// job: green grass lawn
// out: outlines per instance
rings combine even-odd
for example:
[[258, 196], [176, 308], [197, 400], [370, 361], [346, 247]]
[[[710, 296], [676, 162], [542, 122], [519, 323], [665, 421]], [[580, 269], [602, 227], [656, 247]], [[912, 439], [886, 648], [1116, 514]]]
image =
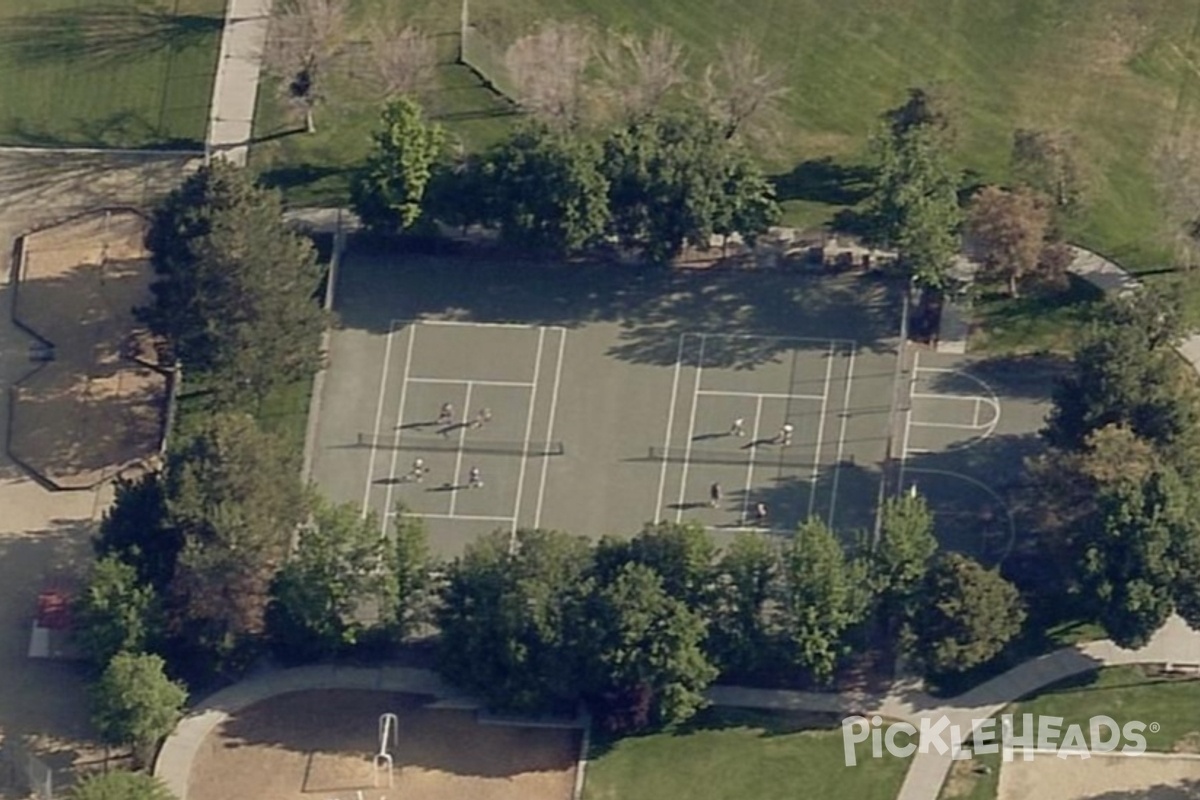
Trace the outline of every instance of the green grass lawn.
[[992, 356], [1046, 353], [1071, 355], [1105, 293], [1080, 278], [1071, 277], [1068, 285], [1063, 291], [1047, 293], [1030, 293], [1014, 299], [998, 288], [981, 286], [972, 308], [972, 328], [968, 345], [971, 353]]
[[224, 0], [103, 0], [93, 3], [80, 0], [8, 0], [0, 5], [0, 144], [45, 146], [152, 147], [201, 147], [204, 139], [225, 4]]
[[[743, 30], [762, 42], [765, 60], [785, 71], [791, 87], [775, 152], [762, 154], [769, 169], [783, 177], [805, 162], [828, 156], [847, 164], [862, 160], [866, 139], [882, 111], [901, 102], [908, 86], [941, 86], [957, 111], [961, 165], [987, 180], [1005, 180], [1012, 130], [1018, 126], [1068, 129], [1078, 137], [1089, 184], [1090, 210], [1071, 232], [1074, 238], [1138, 270], [1158, 266], [1164, 253], [1153, 162], [1157, 147], [1173, 135], [1193, 135], [1200, 74], [1196, 69], [1199, 5], [1192, 0], [1160, 0], [1132, 5], [1125, 0], [913, 0], [900, 4], [878, 0], [805, 0], [788, 3], [716, 0], [471, 0], [471, 21], [502, 48], [540, 18], [586, 20], [600, 27], [647, 32], [660, 25], [670, 28], [688, 45], [694, 72], [698, 73], [721, 38]], [[335, 173], [363, 156], [377, 100], [356, 87], [361, 69], [348, 61], [331, 95], [331, 108], [318, 115], [319, 134], [276, 139], [255, 149], [254, 164], [290, 189], [293, 202], [335, 199], [345, 186]], [[447, 65], [431, 110], [472, 148], [498, 137], [513, 117], [462, 68]], [[451, 61], [457, 46], [459, 3], [448, 0], [360, 0], [357, 9], [362, 18], [390, 14], [436, 35], [444, 57]], [[787, 181], [783, 194], [790, 220], [817, 225], [839, 210], [823, 187]], [[259, 133], [271, 133], [295, 125], [267, 92], [259, 114]]]
[[870, 743], [859, 745], [857, 766], [845, 767], [841, 731], [827, 722], [815, 725], [812, 719], [728, 709], [708, 710], [682, 732], [633, 737], [595, 748], [587, 768], [584, 800], [728, 800], [732, 798], [753, 798], [757, 800], [792, 800], [798, 797], [828, 798], [845, 797], [860, 800], [893, 800], [903, 779], [909, 761], [894, 758], [870, 759]]

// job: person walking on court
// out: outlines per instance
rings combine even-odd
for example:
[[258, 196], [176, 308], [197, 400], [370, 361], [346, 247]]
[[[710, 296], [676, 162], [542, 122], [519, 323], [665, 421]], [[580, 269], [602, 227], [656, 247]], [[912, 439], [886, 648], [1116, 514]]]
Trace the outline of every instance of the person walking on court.
[[469, 471], [468, 488], [482, 488], [484, 484], [481, 471], [477, 466], [473, 466]]
[[450, 402], [446, 402], [441, 407], [437, 420], [437, 424], [442, 425], [450, 425], [453, 421], [453, 406]]
[[758, 525], [762, 525], [766, 524], [768, 513], [766, 505], [761, 502], [755, 504], [754, 517], [754, 522]]
[[793, 424], [789, 422], [785, 422], [782, 426], [776, 440], [783, 446], [791, 445], [794, 429]]
[[422, 457], [417, 457], [414, 461], [410, 473], [410, 479], [417, 483], [422, 483], [424, 477], [428, 470]]
[[744, 424], [744, 418], [738, 418], [734, 419], [729, 432], [729, 435], [738, 437], [742, 437], [745, 435]]
[[722, 498], [722, 488], [719, 482], [714, 482], [710, 488], [710, 507], [714, 509], [718, 508]]
[[486, 424], [492, 420], [492, 413], [490, 408], [485, 407], [481, 408], [471, 426], [474, 429], [482, 428]]

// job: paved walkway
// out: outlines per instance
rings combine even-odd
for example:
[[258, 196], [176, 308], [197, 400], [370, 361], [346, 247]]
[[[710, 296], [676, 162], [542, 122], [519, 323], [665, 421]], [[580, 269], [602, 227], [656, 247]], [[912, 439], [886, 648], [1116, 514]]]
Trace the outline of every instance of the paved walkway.
[[219, 155], [240, 166], [245, 166], [253, 133], [253, 122], [272, 0], [228, 0], [210, 110], [206, 146], [210, 153]]

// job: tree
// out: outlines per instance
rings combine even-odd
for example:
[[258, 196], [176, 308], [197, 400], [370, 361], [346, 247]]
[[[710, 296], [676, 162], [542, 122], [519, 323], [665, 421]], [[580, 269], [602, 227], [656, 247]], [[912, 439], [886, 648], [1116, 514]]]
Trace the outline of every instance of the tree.
[[919, 87], [909, 89], [906, 102], [885, 112], [883, 116], [888, 136], [897, 141], [902, 140], [915, 130], [927, 130], [948, 145], [955, 137], [954, 120], [949, 101], [944, 92]]
[[780, 610], [782, 642], [789, 662], [809, 672], [816, 680], [828, 680], [840, 659], [849, 651], [844, 634], [865, 618], [870, 598], [865, 565], [847, 558], [835, 534], [816, 518], [801, 524], [794, 537], [784, 547], [781, 560]]
[[768, 120], [778, 114], [780, 101], [789, 93], [782, 72], [763, 65], [759, 40], [744, 32], [717, 44], [717, 60], [706, 68], [702, 84], [705, 103], [727, 139], [735, 136], [751, 122]]
[[388, 557], [388, 541], [380, 536], [378, 520], [372, 515], [364, 517], [352, 504], [332, 505], [322, 502], [317, 505], [310, 523], [302, 527], [290, 558], [276, 577], [271, 588], [271, 599], [266, 611], [266, 626], [276, 653], [287, 662], [302, 663], [335, 655], [358, 640], [365, 626], [360, 618], [364, 608], [381, 601], [390, 582], [395, 579], [388, 573], [393, 563]]
[[294, 532], [307, 515], [308, 500], [275, 436], [259, 431], [252, 418], [241, 414], [214, 415], [172, 454], [167, 464], [165, 494], [170, 523], [181, 531], [185, 541], [172, 585], [172, 629], [179, 648], [175, 653], [182, 666], [198, 670], [236, 671], [244, 666], [258, 646], [272, 583], [287, 555]]
[[68, 791], [68, 800], [177, 800], [174, 796], [158, 778], [150, 774], [119, 769], [115, 769], [101, 773], [91, 773], [78, 780]]
[[600, 240], [610, 219], [607, 197], [608, 185], [599, 168], [599, 152], [590, 141], [539, 126], [530, 126], [519, 130], [508, 140], [493, 150], [487, 159], [486, 174], [491, 186], [491, 212], [505, 239], [521, 246], [563, 254], [580, 250]]
[[307, 132], [315, 132], [314, 108], [323, 101], [326, 76], [332, 63], [345, 45], [348, 0], [279, 0], [275, 4], [266, 47], [263, 56], [266, 69], [280, 79], [285, 98], [303, 108]]
[[1011, 171], [1016, 181], [1045, 195], [1058, 213], [1068, 215], [1077, 213], [1084, 200], [1084, 184], [1082, 171], [1076, 157], [1077, 142], [1070, 132], [1061, 130], [1018, 129], [1014, 131], [1011, 155]]
[[258, 188], [246, 171], [218, 159], [195, 173], [156, 210], [147, 240], [158, 279], [153, 286], [154, 304], [138, 312], [154, 332], [163, 336], [188, 375], [199, 374], [221, 403], [232, 404], [261, 399], [275, 387], [312, 376], [320, 365], [319, 337], [327, 318], [314, 299], [321, 277], [313, 247], [284, 224], [279, 193]]
[[375, 21], [370, 29], [369, 36], [373, 64], [385, 98], [389, 99], [401, 96], [422, 98], [435, 86], [437, 61], [436, 46], [431, 37], [411, 26], [401, 28], [391, 19], [384, 21]]
[[959, 249], [958, 228], [962, 220], [957, 197], [959, 174], [948, 165], [946, 138], [935, 124], [917, 124], [907, 128], [897, 128], [893, 121], [887, 133], [873, 140], [877, 170], [872, 193], [868, 201], [868, 215], [872, 221], [872, 239], [898, 249], [903, 264], [918, 285], [943, 290], [950, 282], [949, 268]]
[[757, 533], [739, 533], [723, 554], [719, 564], [718, 577], [708, 650], [724, 674], [738, 676], [754, 675], [770, 665], [778, 650], [778, 639], [772, 601], [778, 594], [780, 554], [778, 545], [765, 535]]
[[949, 552], [939, 555], [928, 575], [924, 587], [925, 606], [916, 619], [917, 650], [932, 673], [962, 672], [986, 662], [998, 654], [1010, 640], [1019, 634], [1026, 615], [1018, 591], [995, 570], [986, 569], [977, 562], [960, 553]]
[[585, 76], [593, 57], [593, 31], [588, 27], [572, 23], [548, 21], [539, 25], [535, 31], [519, 38], [505, 52], [504, 65], [517, 94], [517, 102], [541, 122], [556, 128], [574, 128], [582, 117], [587, 90]]
[[152, 588], [139, 583], [136, 568], [108, 555], [97, 562], [74, 608], [76, 639], [87, 659], [98, 670], [104, 668], [118, 652], [141, 652], [160, 635], [161, 620], [158, 599]]
[[705, 704], [703, 691], [718, 674], [700, 647], [705, 635], [705, 620], [665, 591], [662, 579], [651, 567], [629, 562], [619, 569], [611, 582], [601, 586], [587, 600], [585, 631], [580, 641], [586, 649], [583, 686], [604, 727], [619, 732], [682, 722], [690, 717]]
[[130, 565], [136, 570], [137, 583], [151, 587], [158, 596], [164, 595], [174, 575], [177, 558], [183, 543], [180, 533], [169, 525], [161, 480], [158, 474], [150, 473], [136, 480], [117, 479], [114, 503], [105, 513], [93, 546], [97, 556], [102, 559], [110, 557]]
[[716, 547], [707, 529], [697, 522], [677, 523], [664, 521], [646, 525], [638, 535], [627, 541], [606, 538], [598, 545], [595, 557], [595, 574], [601, 583], [610, 583], [625, 564], [634, 563], [649, 567], [658, 574], [668, 595], [683, 602], [692, 610], [703, 612], [709, 603], [713, 584]]
[[1017, 297], [1020, 283], [1037, 273], [1050, 224], [1049, 210], [1032, 191], [1021, 188], [1011, 191], [990, 186], [984, 188], [972, 198], [968, 212], [968, 230], [983, 254], [983, 263], [988, 272], [1007, 283], [1010, 297]]
[[684, 48], [667, 29], [657, 28], [646, 40], [631, 34], [609, 36], [601, 52], [602, 82], [606, 92], [620, 110], [620, 118], [627, 122], [639, 120], [657, 111], [687, 82], [687, 66]]
[[181, 717], [187, 693], [184, 688], [166, 677], [162, 657], [150, 654], [119, 653], [114, 657], [92, 689], [92, 721], [105, 744], [133, 747], [138, 763], [146, 763], [158, 742], [173, 730]]
[[355, 210], [365, 225], [377, 233], [390, 234], [412, 227], [421, 215], [424, 195], [434, 170], [443, 153], [444, 135], [441, 126], [426, 123], [420, 107], [406, 97], [388, 102], [381, 115], [381, 127], [373, 135], [374, 147], [352, 187], [352, 202]]
[[934, 520], [925, 498], [914, 493], [886, 499], [881, 509], [880, 538], [873, 554], [872, 569], [875, 579], [875, 588], [890, 615], [898, 613], [908, 616], [912, 609], [911, 605], [922, 586], [931, 562], [938, 548], [938, 543], [934, 535]]
[[435, 164], [424, 196], [425, 212], [428, 217], [465, 231], [472, 225], [490, 222], [495, 215], [491, 209], [491, 184], [486, 161], [483, 156], [472, 154], [462, 154]]
[[388, 554], [390, 562], [386, 606], [390, 610], [388, 620], [401, 638], [408, 635], [421, 625], [430, 622], [429, 614], [434, 588], [431, 579], [431, 562], [425, 525], [422, 517], [405, 514], [403, 506], [398, 506], [394, 518], [393, 541]]
[[494, 707], [527, 712], [542, 711], [573, 703], [579, 698], [583, 640], [578, 629], [582, 604], [592, 589], [587, 574], [591, 564], [591, 548], [588, 540], [555, 531], [518, 530], [514, 544], [507, 532], [497, 532], [469, 544], [462, 556], [450, 564], [438, 614], [440, 671], [447, 680], [481, 697]]
[[685, 244], [708, 249], [713, 235], [737, 233], [749, 239], [764, 231], [779, 213], [769, 185], [738, 145], [725, 138], [717, 121], [694, 113], [661, 112], [618, 129], [605, 142], [602, 170], [609, 183], [609, 206], [612, 211], [612, 231], [625, 246], [641, 248], [654, 262], [665, 263], [680, 253]]

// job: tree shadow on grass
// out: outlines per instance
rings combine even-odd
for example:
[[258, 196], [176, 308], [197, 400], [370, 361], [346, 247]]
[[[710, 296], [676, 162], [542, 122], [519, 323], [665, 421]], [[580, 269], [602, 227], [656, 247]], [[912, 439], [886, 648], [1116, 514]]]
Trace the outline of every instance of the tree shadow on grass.
[[843, 206], [853, 206], [865, 199], [870, 193], [874, 170], [865, 165], [843, 164], [836, 163], [830, 156], [801, 162], [789, 172], [771, 177], [779, 201], [800, 200]]
[[163, 50], [178, 50], [198, 44], [224, 27], [222, 17], [191, 14], [179, 15], [156, 9], [132, 8], [125, 5], [96, 5], [27, 14], [6, 20], [6, 28], [0, 35], [0, 53], [11, 52], [19, 63], [40, 65], [70, 61], [86, 61], [92, 67], [130, 60], [140, 60]]
[[134, 111], [122, 110], [98, 119], [78, 117], [63, 121], [63, 125], [54, 130], [34, 125], [27, 120], [11, 117], [0, 122], [0, 133], [6, 142], [35, 147], [57, 148], [64, 147], [82, 147], [109, 148], [136, 144], [139, 149], [145, 150], [202, 152], [204, 143], [200, 140], [180, 137], [169, 137], [163, 126]]

